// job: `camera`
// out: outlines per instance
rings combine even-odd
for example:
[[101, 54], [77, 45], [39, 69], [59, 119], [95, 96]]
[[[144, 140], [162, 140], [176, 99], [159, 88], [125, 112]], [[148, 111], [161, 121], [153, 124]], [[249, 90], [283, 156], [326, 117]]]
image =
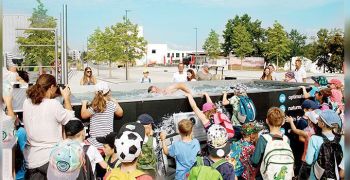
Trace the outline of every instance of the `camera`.
[[[66, 87], [66, 85], [64, 84], [57, 84], [57, 88], [56, 93], [57, 96], [61, 96], [61, 93], [60, 88], [65, 89]], [[68, 86], [68, 88], [69, 88], [69, 87]]]

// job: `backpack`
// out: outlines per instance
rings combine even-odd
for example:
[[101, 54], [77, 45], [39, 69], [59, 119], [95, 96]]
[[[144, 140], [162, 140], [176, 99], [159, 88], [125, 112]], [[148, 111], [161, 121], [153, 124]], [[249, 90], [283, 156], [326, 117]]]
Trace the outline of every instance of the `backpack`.
[[227, 162], [225, 159], [222, 159], [214, 163], [210, 166], [208, 166], [204, 165], [203, 157], [197, 157], [197, 165], [191, 169], [189, 173], [188, 180], [223, 180], [223, 178], [221, 174], [217, 169], [219, 166]]
[[242, 117], [243, 115], [243, 118], [239, 118], [239, 119], [241, 123], [245, 123], [250, 122], [255, 120], [256, 114], [256, 109], [254, 104], [252, 100], [247, 96], [239, 96], [239, 106], [240, 110], [239, 112]]
[[324, 141], [320, 148], [320, 150], [316, 161], [313, 166], [314, 172], [315, 175], [317, 179], [323, 180], [330, 179], [339, 179], [338, 168], [338, 167], [341, 162], [343, 158], [343, 153], [341, 145], [340, 146], [339, 142], [342, 136], [336, 135], [333, 141], [330, 141], [327, 137], [322, 134], [321, 137], [322, 137]]
[[277, 139], [275, 140], [272, 138], [270, 134], [264, 134], [263, 137], [267, 142], [265, 150], [260, 169], [263, 179], [268, 180], [272, 179], [277, 180], [290, 180], [293, 178], [294, 174], [294, 158], [293, 153], [288, 143], [288, 139], [287, 136], [282, 136], [282, 140]]
[[244, 170], [244, 167], [240, 159], [243, 147], [243, 143], [240, 139], [238, 142], [232, 142], [231, 149], [231, 153], [230, 151], [229, 157], [231, 161], [230, 161], [234, 168], [235, 174], [237, 176], [241, 176]]
[[120, 168], [115, 168], [117, 169], [112, 169], [110, 173], [106, 176], [105, 180], [136, 180], [137, 177], [141, 176], [146, 174], [146, 173], [142, 171], [137, 169], [131, 172], [127, 173], [123, 172]]
[[[225, 114], [218, 112], [214, 115], [214, 120], [215, 119], [220, 122], [219, 125], [223, 126], [226, 130], [227, 134], [228, 132], [228, 137], [230, 138], [234, 137], [234, 131], [232, 123], [228, 117]], [[212, 123], [210, 124], [216, 124], [214, 122], [210, 122]], [[212, 121], [213, 121], [213, 119], [211, 120]]]
[[89, 148], [90, 145], [84, 145], [83, 148], [84, 154], [85, 152], [84, 158], [85, 156], [85, 162], [83, 166], [82, 166], [79, 174], [77, 180], [94, 180], [95, 178], [95, 176], [94, 176], [91, 164], [91, 162], [87, 154], [87, 152]]
[[151, 176], [152, 175], [155, 175], [157, 163], [157, 158], [155, 154], [155, 152], [153, 148], [153, 137], [149, 137], [147, 142], [142, 147], [142, 152], [139, 158], [138, 157], [137, 168], [146, 171], [150, 171]]

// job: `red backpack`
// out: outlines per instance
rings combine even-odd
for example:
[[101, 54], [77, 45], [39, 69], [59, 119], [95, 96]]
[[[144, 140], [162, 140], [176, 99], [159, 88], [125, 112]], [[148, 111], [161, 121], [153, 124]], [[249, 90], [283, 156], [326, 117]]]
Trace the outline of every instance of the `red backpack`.
[[214, 120], [215, 123], [217, 120], [221, 123], [219, 125], [223, 126], [226, 130], [228, 134], [229, 139], [230, 138], [234, 137], [234, 131], [232, 123], [228, 117], [225, 114], [218, 112], [214, 115], [215, 122]]

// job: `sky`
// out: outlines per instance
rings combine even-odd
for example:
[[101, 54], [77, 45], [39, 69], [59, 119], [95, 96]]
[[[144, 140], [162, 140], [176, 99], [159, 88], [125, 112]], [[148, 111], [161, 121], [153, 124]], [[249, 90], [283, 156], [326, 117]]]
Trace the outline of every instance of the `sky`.
[[[71, 49], [83, 50], [86, 49], [86, 42], [88, 37], [97, 28], [103, 29], [116, 23], [121, 22], [126, 10], [131, 10], [128, 14], [128, 18], [133, 22], [143, 27], [145, 39], [150, 43], [168, 44], [171, 49], [184, 50], [195, 50], [196, 44], [196, 33], [194, 27], [198, 28], [197, 36], [198, 40], [198, 50], [200, 50], [211, 29], [215, 30], [221, 37], [227, 20], [247, 13], [253, 20], [257, 19], [262, 21], [262, 28], [271, 27], [276, 20], [284, 26], [285, 30], [289, 32], [292, 29], [296, 29], [309, 37], [314, 36], [320, 28], [328, 28], [326, 29], [339, 28], [344, 29], [345, 18], [344, 9], [344, 0], [42, 0], [45, 6], [48, 10], [48, 14], [58, 19], [62, 10], [62, 5], [67, 3], [68, 9], [68, 44]], [[31, 15], [33, 8], [37, 6], [36, 0], [5, 0], [3, 3], [3, 10], [4, 14], [24, 14]]]

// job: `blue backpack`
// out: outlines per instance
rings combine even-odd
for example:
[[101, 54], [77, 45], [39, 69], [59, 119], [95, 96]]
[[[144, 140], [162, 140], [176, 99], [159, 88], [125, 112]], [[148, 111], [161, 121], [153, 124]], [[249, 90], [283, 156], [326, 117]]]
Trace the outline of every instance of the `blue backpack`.
[[239, 101], [240, 111], [239, 111], [241, 116], [245, 116], [245, 121], [240, 123], [245, 123], [250, 122], [255, 120], [256, 114], [256, 109], [254, 104], [252, 100], [247, 96], [239, 96]]

